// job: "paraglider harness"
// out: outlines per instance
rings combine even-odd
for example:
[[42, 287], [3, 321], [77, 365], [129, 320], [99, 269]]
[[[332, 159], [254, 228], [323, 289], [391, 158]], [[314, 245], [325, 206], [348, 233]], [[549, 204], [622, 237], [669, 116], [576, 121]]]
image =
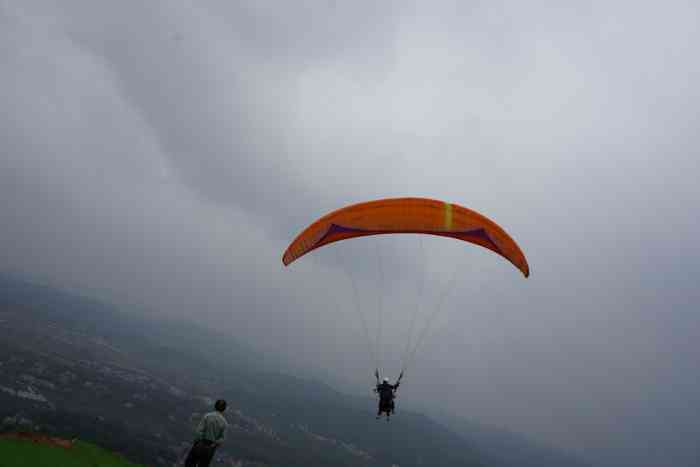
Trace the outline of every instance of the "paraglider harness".
[[395, 392], [399, 387], [403, 374], [403, 370], [400, 374], [396, 384], [392, 385], [387, 382], [380, 382], [379, 373], [378, 368], [375, 372], [375, 376], [377, 381], [376, 388], [373, 390], [379, 395], [379, 402], [377, 416], [378, 419], [384, 412], [386, 415], [388, 420], [391, 414], [393, 414], [395, 410], [395, 402], [394, 404]]

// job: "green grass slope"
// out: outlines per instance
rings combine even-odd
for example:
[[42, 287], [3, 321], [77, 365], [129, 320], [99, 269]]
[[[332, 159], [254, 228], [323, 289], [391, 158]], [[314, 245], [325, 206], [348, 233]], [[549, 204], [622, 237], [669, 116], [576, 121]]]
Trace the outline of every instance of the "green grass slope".
[[136, 467], [142, 464], [133, 464], [116, 455], [91, 444], [80, 441], [75, 442], [71, 448], [67, 448], [23, 439], [11, 439], [0, 439], [0, 467], [54, 467], [58, 466], [65, 467]]

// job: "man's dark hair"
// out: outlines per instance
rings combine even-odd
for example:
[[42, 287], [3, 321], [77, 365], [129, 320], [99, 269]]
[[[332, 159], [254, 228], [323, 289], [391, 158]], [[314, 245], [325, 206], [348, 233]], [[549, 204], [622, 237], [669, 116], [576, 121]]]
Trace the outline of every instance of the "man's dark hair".
[[226, 410], [227, 404], [225, 400], [221, 399], [220, 399], [216, 401], [215, 405], [215, 409], [220, 412], [222, 412]]

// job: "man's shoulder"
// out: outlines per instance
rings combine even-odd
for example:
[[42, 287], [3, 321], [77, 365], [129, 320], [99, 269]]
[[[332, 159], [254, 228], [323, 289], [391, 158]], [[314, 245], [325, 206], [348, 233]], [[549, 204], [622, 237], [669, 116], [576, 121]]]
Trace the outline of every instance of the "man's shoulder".
[[226, 419], [223, 415], [223, 414], [217, 411], [213, 411], [206, 414], [205, 417], [206, 418], [212, 419], [213, 418], [221, 421], [226, 424], [228, 424], [228, 423]]

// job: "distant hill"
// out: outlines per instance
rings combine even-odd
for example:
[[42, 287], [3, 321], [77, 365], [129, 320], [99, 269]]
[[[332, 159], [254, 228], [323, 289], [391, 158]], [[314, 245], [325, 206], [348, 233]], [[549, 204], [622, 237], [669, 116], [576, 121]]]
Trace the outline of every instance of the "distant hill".
[[444, 413], [439, 415], [437, 419], [452, 431], [463, 437], [472, 441], [480, 453], [480, 457], [487, 465], [500, 466], [535, 467], [549, 466], [590, 467], [590, 464], [572, 455], [530, 440], [526, 436], [501, 428], [494, 427], [479, 423], [449, 414]]
[[8, 337], [0, 342], [0, 429], [41, 431], [89, 440], [143, 463], [172, 466], [188, 449], [193, 424], [204, 411], [210, 410], [213, 397], [224, 397], [231, 402], [226, 416], [232, 426], [226, 444], [217, 454], [220, 464], [247, 466], [432, 466], [495, 466], [584, 467], [582, 462], [552, 450], [533, 445], [509, 433], [482, 429], [459, 420], [440, 419], [440, 424], [421, 414], [401, 411], [390, 423], [373, 419], [374, 400], [347, 396], [320, 382], [281, 374], [279, 360], [256, 353], [226, 336], [180, 321], [159, 321], [92, 300], [0, 275], [0, 333]]

